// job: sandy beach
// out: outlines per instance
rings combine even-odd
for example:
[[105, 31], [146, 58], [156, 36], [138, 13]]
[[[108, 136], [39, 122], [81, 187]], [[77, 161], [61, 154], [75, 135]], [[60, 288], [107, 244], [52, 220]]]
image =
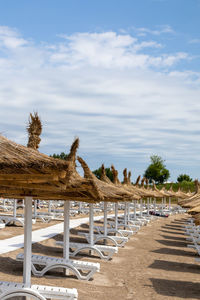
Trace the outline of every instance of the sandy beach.
[[[102, 295], [105, 300], [134, 299], [135, 300], [152, 299], [200, 299], [200, 277], [199, 270], [200, 266], [194, 261], [195, 253], [192, 249], [188, 249], [186, 241], [181, 226], [186, 219], [188, 215], [175, 215], [168, 218], [159, 218], [147, 226], [142, 227], [138, 233], [131, 238], [124, 248], [120, 248], [118, 254], [115, 255], [111, 261], [104, 261], [94, 257], [86, 257], [84, 256], [77, 258], [101, 263], [101, 272], [94, 274], [94, 279], [88, 282], [78, 280], [72, 277], [65, 278], [61, 273], [52, 272], [41, 278], [32, 277], [32, 284], [41, 284], [53, 286], [60, 286], [72, 288], [77, 288], [79, 295], [79, 300], [102, 299]], [[15, 261], [16, 255], [22, 251], [22, 249], [5, 254], [0, 256], [0, 280], [14, 281], [19, 282], [22, 280], [22, 264]], [[61, 257], [62, 255], [62, 249], [55, 246], [55, 240], [62, 240], [62, 234], [41, 243], [33, 245], [33, 253]], [[73, 234], [77, 230], [72, 230]], [[72, 235], [74, 240], [76, 235]]]

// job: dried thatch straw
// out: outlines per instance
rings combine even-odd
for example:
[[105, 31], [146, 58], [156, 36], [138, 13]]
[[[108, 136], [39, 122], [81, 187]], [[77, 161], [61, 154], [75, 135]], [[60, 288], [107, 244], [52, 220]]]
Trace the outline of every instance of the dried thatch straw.
[[135, 181], [135, 186], [138, 186], [141, 178], [141, 176], [140, 174], [137, 178], [136, 183]]
[[[200, 198], [200, 195], [199, 184], [198, 180], [193, 181], [195, 182], [196, 191], [195, 192], [192, 196], [188, 197], [185, 199], [183, 199], [179, 200], [178, 204], [185, 208], [190, 207], [188, 208], [193, 207], [194, 207], [195, 203], [199, 203], [198, 202]], [[193, 206], [190, 206], [191, 205]]]
[[128, 184], [131, 184], [131, 171], [129, 171], [128, 174]]
[[104, 164], [102, 164], [101, 169], [101, 176], [100, 180], [105, 182], [109, 184], [111, 184], [112, 183], [110, 179], [107, 177], [105, 169]]
[[121, 201], [130, 201], [133, 199], [133, 195], [130, 193], [114, 185], [108, 178], [106, 180], [106, 174], [104, 174], [104, 181], [99, 180], [91, 171], [86, 163], [81, 157], [77, 157], [77, 158], [81, 165], [84, 171], [84, 177], [93, 181], [97, 187], [99, 191], [103, 196], [104, 197], [104, 201], [114, 202]]
[[115, 168], [114, 165], [111, 165], [111, 169], [113, 174], [113, 183], [116, 185], [120, 185], [121, 184], [118, 178], [118, 172]]
[[96, 187], [93, 181], [82, 177], [77, 173], [75, 163], [76, 153], [79, 143], [78, 139], [75, 140], [71, 147], [67, 160], [62, 160], [53, 158], [41, 153], [38, 151], [15, 143], [0, 135], [0, 196], [7, 198], [16, 198], [20, 199], [26, 196], [30, 196], [35, 199], [56, 200], [72, 200], [92, 202], [102, 200], [103, 197]]
[[37, 150], [39, 147], [40, 142], [41, 140], [40, 136], [42, 131], [42, 124], [37, 112], [33, 114], [30, 113], [29, 119], [29, 123], [27, 127], [28, 137], [28, 142], [27, 147], [30, 148]]
[[128, 178], [127, 173], [127, 169], [126, 167], [123, 171], [124, 179], [123, 180], [123, 184], [128, 184]]

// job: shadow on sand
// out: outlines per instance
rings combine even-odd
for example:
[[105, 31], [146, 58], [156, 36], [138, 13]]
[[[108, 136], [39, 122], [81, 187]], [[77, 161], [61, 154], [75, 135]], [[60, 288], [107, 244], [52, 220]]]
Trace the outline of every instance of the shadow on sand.
[[187, 247], [188, 242], [184, 241], [186, 242], [182, 241], [178, 241], [172, 240], [174, 241], [168, 240], [155, 240], [161, 244], [166, 245], [164, 246], [175, 247]]
[[156, 253], [170, 255], [181, 256], [179, 255], [186, 256], [195, 256], [195, 252], [191, 252], [189, 248], [187, 251], [178, 249], [163, 248], [159, 248], [161, 249], [154, 250], [150, 252]]
[[150, 278], [150, 279], [152, 283], [153, 287], [157, 293], [163, 296], [174, 297], [176, 297], [186, 299], [200, 299], [200, 283], [196, 283], [188, 281], [178, 281], [172, 280], [160, 279]]
[[186, 272], [196, 274], [200, 275], [199, 274], [200, 270], [200, 266], [195, 264], [184, 263], [176, 262], [161, 260], [156, 260], [148, 267], [150, 268], [163, 270], [168, 271], [182, 272]]
[[174, 238], [174, 236], [162, 235], [160, 236], [163, 238], [169, 240], [185, 241], [186, 241], [186, 238], [184, 237], [179, 237], [175, 236]]

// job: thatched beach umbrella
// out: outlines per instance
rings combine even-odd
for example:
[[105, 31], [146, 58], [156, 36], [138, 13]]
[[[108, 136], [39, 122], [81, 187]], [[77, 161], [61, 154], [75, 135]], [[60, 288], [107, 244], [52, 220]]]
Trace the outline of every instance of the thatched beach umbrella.
[[[119, 190], [123, 193], [131, 195], [130, 201], [131, 200], [140, 200], [138, 199], [142, 198], [132, 191], [128, 191], [121, 183], [118, 178], [118, 173], [115, 169], [113, 165], [111, 166], [113, 177], [113, 183], [106, 175], [104, 164], [102, 164], [101, 171], [101, 181], [105, 182], [113, 186]], [[126, 225], [127, 215], [129, 219], [129, 201], [127, 204], [127, 198], [123, 198], [120, 202], [125, 202], [124, 217], [125, 221], [125, 225]], [[115, 206], [115, 230], [117, 230], [118, 224], [118, 201], [116, 201]], [[127, 210], [128, 208], [128, 212]]]
[[[78, 157], [78, 161], [79, 161], [84, 171], [84, 177], [88, 179], [91, 178], [95, 183], [104, 198], [104, 234], [107, 235], [107, 203], [110, 202], [117, 202], [132, 201], [133, 199], [133, 194], [120, 187], [117, 186], [111, 182], [104, 172], [105, 170], [103, 165], [101, 180], [98, 179], [91, 171], [86, 163], [82, 158]], [[116, 216], [118, 204], [115, 204], [115, 221], [117, 217], [118, 216]]]
[[[178, 204], [185, 208], [190, 207], [190, 203], [192, 203], [193, 200], [194, 202], [194, 203], [200, 199], [200, 193], [199, 184], [198, 180], [196, 180], [194, 181], [195, 185], [195, 191], [193, 195], [184, 199], [179, 200]], [[187, 206], [188, 204], [189, 206]]]
[[[25, 198], [25, 216], [24, 239], [24, 262], [23, 281], [24, 285], [19, 288], [17, 284], [14, 290], [8, 290], [1, 295], [1, 299], [7, 299], [11, 293], [15, 295], [33, 295], [40, 299], [45, 299], [40, 293], [42, 293], [39, 286], [35, 287], [41, 292], [36, 291], [31, 286], [31, 257], [32, 207], [32, 199], [43, 199], [66, 200], [64, 206], [65, 216], [69, 215], [69, 200], [75, 200], [91, 202], [101, 201], [105, 199], [92, 179], [83, 178], [76, 172], [75, 163], [76, 152], [79, 142], [77, 138], [73, 144], [66, 161], [52, 158], [40, 153], [36, 150], [39, 146], [39, 137], [35, 132], [38, 133], [33, 126], [36, 139], [32, 135], [30, 129], [29, 144], [29, 148], [15, 143], [0, 135], [0, 195], [6, 198], [16, 198], [21, 199]], [[64, 235], [64, 259], [69, 260], [69, 250], [67, 246], [69, 237], [66, 228], [69, 228], [69, 219], [65, 218]], [[34, 117], [38, 117], [32, 115], [31, 119], [34, 123]], [[36, 123], [40, 126], [39, 122]]]

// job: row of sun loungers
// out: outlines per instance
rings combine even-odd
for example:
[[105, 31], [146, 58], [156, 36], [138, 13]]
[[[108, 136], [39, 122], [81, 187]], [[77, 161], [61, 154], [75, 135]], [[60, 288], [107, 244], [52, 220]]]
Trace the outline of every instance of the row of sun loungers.
[[[78, 235], [85, 237], [86, 241], [85, 243], [69, 242], [69, 258], [58, 258], [32, 254], [31, 259], [31, 271], [34, 276], [41, 277], [45, 275], [48, 271], [52, 271], [59, 268], [64, 271], [65, 275], [74, 274], [78, 280], [89, 280], [93, 277], [95, 273], [100, 271], [100, 263], [71, 259], [87, 249], [89, 254], [98, 256], [100, 259], [111, 260], [114, 254], [118, 253], [118, 247], [124, 247], [132, 235], [137, 233], [141, 226], [147, 225], [150, 221], [155, 219], [155, 217], [148, 214], [142, 207], [142, 213], [134, 213], [129, 212], [129, 216], [125, 213], [118, 216], [116, 221], [116, 217], [107, 219], [107, 212], [106, 212], [103, 226], [93, 224], [93, 220], [90, 220], [90, 226], [92, 223], [92, 230], [96, 232], [96, 233], [92, 235], [92, 241], [90, 232], [78, 232]], [[14, 297], [21, 296], [27, 296], [34, 297], [37, 299], [71, 299], [75, 300], [79, 297], [76, 289], [70, 289], [54, 287], [50, 287], [31, 285], [31, 288], [27, 288], [22, 284], [17, 284], [6, 282], [0, 282], [0, 299], [6, 299], [7, 295]], [[25, 258], [24, 253], [17, 254], [16, 260], [23, 262]], [[56, 244], [64, 248], [64, 241], [57, 241]], [[90, 214], [90, 218], [93, 217], [94, 209], [91, 214], [91, 207], [89, 208]], [[99, 244], [100, 239], [106, 243], [104, 244]], [[113, 245], [111, 246], [111, 241]]]

